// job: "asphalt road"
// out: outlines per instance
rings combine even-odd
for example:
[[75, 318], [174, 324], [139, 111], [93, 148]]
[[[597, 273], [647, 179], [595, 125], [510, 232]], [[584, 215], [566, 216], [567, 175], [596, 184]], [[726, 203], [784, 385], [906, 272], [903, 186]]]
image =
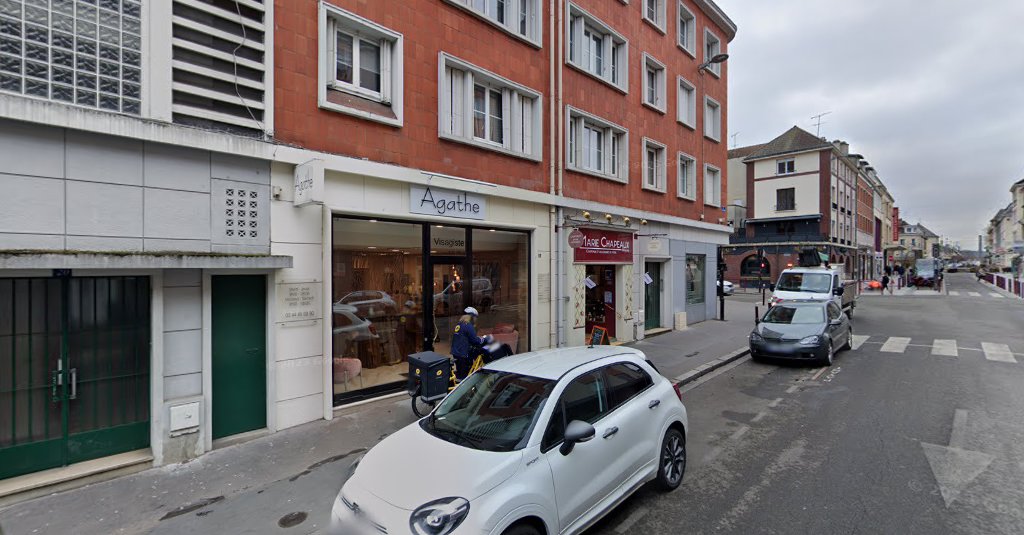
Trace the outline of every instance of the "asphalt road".
[[744, 360], [683, 392], [691, 420], [688, 471], [682, 487], [667, 495], [645, 487], [589, 531], [589, 535], [621, 533], [1024, 533], [1024, 301], [1008, 298], [975, 281], [972, 274], [948, 274], [947, 294], [923, 290], [917, 296], [862, 296], [854, 319], [857, 349], [840, 353], [831, 368], [768, 365]]

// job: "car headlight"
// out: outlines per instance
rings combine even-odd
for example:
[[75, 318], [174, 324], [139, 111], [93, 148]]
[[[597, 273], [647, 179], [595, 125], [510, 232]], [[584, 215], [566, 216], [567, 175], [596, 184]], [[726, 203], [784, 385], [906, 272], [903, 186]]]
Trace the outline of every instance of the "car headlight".
[[802, 339], [798, 342], [802, 345], [815, 345], [819, 343], [819, 335], [812, 335], [814, 336], [809, 336]]
[[416, 535], [447, 535], [457, 528], [467, 516], [470, 508], [469, 500], [459, 497], [450, 497], [433, 501], [423, 505], [414, 511], [410, 519], [410, 525], [412, 532]]
[[750, 341], [763, 341], [763, 337], [758, 333], [755, 331], [750, 333]]

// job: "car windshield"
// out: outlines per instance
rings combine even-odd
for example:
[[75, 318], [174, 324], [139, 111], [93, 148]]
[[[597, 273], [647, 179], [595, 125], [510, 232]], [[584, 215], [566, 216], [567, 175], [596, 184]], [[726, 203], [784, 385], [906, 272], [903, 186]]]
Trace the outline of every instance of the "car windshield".
[[773, 307], [764, 315], [763, 322], [777, 324], [819, 324], [824, 322], [824, 312], [821, 306], [793, 306], [780, 304]]
[[808, 292], [817, 293], [829, 293], [830, 287], [831, 275], [826, 273], [782, 273], [775, 290], [782, 291]]
[[481, 370], [467, 377], [449, 396], [444, 399], [431, 416], [422, 420], [420, 424], [425, 431], [446, 441], [485, 451], [510, 451], [522, 448], [545, 402], [552, 391], [555, 381], [505, 372]]

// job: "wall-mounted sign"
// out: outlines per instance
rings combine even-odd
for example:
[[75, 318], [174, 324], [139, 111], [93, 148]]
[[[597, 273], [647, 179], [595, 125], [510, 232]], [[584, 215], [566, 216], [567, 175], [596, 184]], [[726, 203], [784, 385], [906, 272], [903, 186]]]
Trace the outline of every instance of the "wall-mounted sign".
[[588, 276], [583, 281], [586, 288], [591, 289], [595, 288], [598, 284], [594, 281]]
[[466, 254], [466, 229], [461, 227], [454, 227], [435, 225], [431, 225], [430, 232], [430, 253], [433, 255], [449, 255], [462, 256]]
[[302, 206], [308, 204], [323, 203], [324, 199], [324, 165], [322, 160], [314, 159], [296, 166], [294, 173], [294, 189], [293, 204], [296, 206]]
[[321, 291], [322, 286], [320, 282], [297, 282], [293, 283], [278, 283], [277, 288], [277, 321], [284, 322], [318, 319], [322, 318]]
[[653, 279], [648, 273], [644, 273], [642, 278], [645, 285], [648, 285], [653, 283]]
[[573, 229], [568, 236], [568, 243], [571, 248], [575, 249], [583, 245], [585, 237], [583, 233], [578, 229]]
[[901, 230], [899, 220], [899, 207], [893, 207], [892, 220], [892, 238], [893, 242], [899, 241], [899, 234]]
[[461, 191], [457, 191], [428, 186], [410, 185], [410, 203], [409, 212], [415, 214], [481, 220], [486, 218], [486, 198], [477, 194]]
[[574, 261], [578, 263], [606, 264], [627, 263], [633, 263], [633, 250], [634, 238], [632, 233], [597, 229], [584, 228], [580, 230], [584, 237], [583, 244], [574, 249]]

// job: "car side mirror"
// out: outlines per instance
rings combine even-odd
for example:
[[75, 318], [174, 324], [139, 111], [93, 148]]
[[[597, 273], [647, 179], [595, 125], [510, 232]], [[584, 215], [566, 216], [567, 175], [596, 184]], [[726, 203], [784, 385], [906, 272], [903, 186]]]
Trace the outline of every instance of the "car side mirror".
[[833, 326], [837, 326], [841, 325], [842, 321], [842, 319], [841, 318], [838, 318], [830, 320], [829, 324]]
[[838, 287], [833, 290], [833, 294], [837, 296], [841, 296], [844, 294], [845, 288], [843, 287]]
[[573, 449], [576, 443], [580, 443], [589, 441], [595, 436], [596, 432], [595, 428], [590, 424], [586, 422], [578, 420], [572, 420], [566, 428], [564, 439], [559, 451], [564, 456], [568, 455]]

